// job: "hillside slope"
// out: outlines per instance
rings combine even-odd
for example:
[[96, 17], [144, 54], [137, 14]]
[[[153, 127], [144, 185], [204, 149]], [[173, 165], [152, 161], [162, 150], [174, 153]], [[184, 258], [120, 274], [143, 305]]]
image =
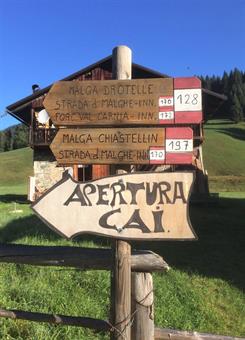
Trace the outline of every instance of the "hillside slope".
[[234, 124], [229, 121], [224, 121], [214, 120], [207, 123], [204, 128], [205, 129], [204, 158], [205, 166], [210, 176], [226, 176], [230, 175], [239, 176], [245, 176], [245, 123]]
[[[223, 120], [213, 120], [215, 121], [210, 121], [205, 125], [204, 132], [205, 139], [203, 148], [204, 158], [204, 165], [208, 172], [211, 182], [218, 177], [220, 182], [235, 181], [238, 186], [240, 182], [244, 183], [241, 187], [245, 187], [245, 123], [233, 124], [232, 122]], [[33, 174], [33, 166], [32, 162], [33, 152], [31, 148], [24, 148], [0, 153], [0, 186], [12, 186], [26, 184], [29, 176]]]
[[204, 135], [205, 139], [203, 147], [205, 168], [208, 172], [209, 178], [209, 184], [210, 190], [214, 192], [223, 191], [245, 191], [245, 122], [241, 123], [235, 124], [228, 120], [214, 120], [208, 122], [204, 127]]
[[0, 186], [9, 186], [22, 185], [26, 184], [28, 180], [28, 176], [33, 175], [33, 152], [31, 148], [23, 148], [21, 149], [17, 149], [12, 151], [0, 153]]

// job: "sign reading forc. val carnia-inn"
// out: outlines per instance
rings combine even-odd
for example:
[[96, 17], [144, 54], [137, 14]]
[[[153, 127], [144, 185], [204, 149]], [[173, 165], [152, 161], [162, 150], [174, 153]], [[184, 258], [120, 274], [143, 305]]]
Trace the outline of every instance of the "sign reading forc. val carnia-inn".
[[142, 124], [147, 125], [199, 123], [202, 121], [202, 102], [201, 83], [198, 78], [193, 77], [189, 78], [164, 78], [121, 80], [79, 81], [61, 81], [54, 84], [50, 90], [44, 101], [44, 105], [50, 116], [55, 126], [82, 126], [95, 125], [99, 126], [104, 125], [110, 126]]
[[34, 212], [49, 226], [67, 238], [71, 238], [81, 233], [89, 233], [124, 239], [159, 240], [191, 240], [196, 238], [192, 229], [189, 217], [188, 205], [190, 192], [194, 176], [192, 172], [153, 173], [145, 172], [143, 173], [134, 173], [108, 177], [93, 181], [81, 183], [75, 181], [69, 176], [60, 181], [52, 187], [31, 206]]

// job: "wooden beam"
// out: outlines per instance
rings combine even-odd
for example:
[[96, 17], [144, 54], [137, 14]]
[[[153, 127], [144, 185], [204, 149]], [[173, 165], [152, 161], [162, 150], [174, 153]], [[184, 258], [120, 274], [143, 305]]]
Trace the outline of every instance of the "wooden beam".
[[38, 322], [45, 322], [58, 325], [62, 325], [82, 327], [92, 329], [101, 332], [110, 331], [112, 327], [108, 322], [103, 320], [91, 318], [83, 317], [75, 317], [56, 314], [48, 314], [44, 313], [30, 312], [19, 310], [12, 310], [0, 309], [0, 317], [15, 319], [19, 319]]
[[[112, 250], [103, 248], [86, 248], [62, 246], [32, 246], [26, 245], [0, 244], [0, 263], [9, 263], [24, 264], [46, 266], [57, 266], [78, 268], [83, 270], [87, 270], [91, 269], [96, 270], [111, 270], [113, 265]], [[167, 271], [169, 268], [168, 264], [164, 261], [162, 257], [153, 252], [146, 250], [136, 250], [132, 252], [131, 259], [131, 263], [132, 271], [139, 272]]]
[[[82, 327], [91, 329], [98, 332], [107, 332], [112, 331], [112, 326], [108, 321], [97, 319], [85, 317], [78, 317], [68, 316], [57, 314], [50, 314], [33, 312], [18, 310], [14, 310], [0, 309], [0, 317], [6, 318], [26, 320], [28, 321], [45, 322], [53, 324], [61, 325]], [[155, 327], [155, 340], [170, 340], [168, 339], [177, 340], [245, 340], [245, 338], [219, 335], [209, 334], [205, 333], [191, 332], [168, 329], [162, 329]]]

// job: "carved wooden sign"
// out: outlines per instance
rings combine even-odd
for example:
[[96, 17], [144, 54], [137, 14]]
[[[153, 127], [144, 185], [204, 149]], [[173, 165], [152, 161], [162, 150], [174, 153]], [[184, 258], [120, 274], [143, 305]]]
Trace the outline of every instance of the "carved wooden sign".
[[44, 105], [50, 116], [55, 126], [103, 126], [132, 125], [136, 124], [146, 125], [200, 123], [202, 120], [202, 102], [201, 83], [198, 78], [192, 77], [190, 78], [163, 78], [124, 80], [77, 81], [61, 81], [54, 84], [50, 90], [44, 101]]
[[192, 162], [193, 140], [193, 132], [191, 128], [187, 127], [171, 128], [155, 127], [149, 128], [99, 128], [68, 129], [60, 128], [50, 147], [55, 157], [59, 164], [189, 164]]
[[69, 176], [59, 182], [51, 188], [32, 205], [32, 209], [46, 224], [65, 237], [71, 238], [81, 233], [88, 233], [123, 239], [156, 240], [192, 240], [196, 238], [191, 226], [188, 209], [189, 196], [194, 176], [192, 172], [156, 173], [134, 173], [108, 177], [89, 182], [78, 183]]

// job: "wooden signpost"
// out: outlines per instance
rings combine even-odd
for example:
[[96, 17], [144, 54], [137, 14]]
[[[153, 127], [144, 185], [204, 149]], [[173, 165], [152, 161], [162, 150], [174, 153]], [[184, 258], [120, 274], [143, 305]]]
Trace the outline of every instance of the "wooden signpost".
[[[78, 164], [111, 164], [115, 165], [128, 164], [191, 164], [193, 149], [193, 132], [191, 128], [179, 124], [199, 124], [202, 120], [202, 101], [200, 80], [194, 77], [188, 78], [143, 79], [131, 80], [131, 50], [125, 46], [119, 46], [113, 50], [113, 77], [118, 80], [59, 82], [54, 85], [45, 99], [44, 104], [53, 122], [60, 129], [50, 147], [60, 165], [74, 164], [74, 178], [67, 176], [53, 186], [31, 205], [32, 209], [47, 225], [66, 238], [71, 238], [83, 233], [101, 235], [114, 239], [112, 249], [83, 249], [79, 247], [44, 247], [16, 245], [5, 245], [1, 247], [0, 262], [24, 264], [73, 267], [81, 269], [111, 269], [111, 313], [110, 322], [86, 317], [74, 317], [62, 315], [1, 309], [0, 317], [90, 328], [94, 330], [111, 332], [112, 340], [120, 340], [189, 339], [195, 338], [220, 339], [226, 337], [207, 334], [198, 334], [154, 328], [154, 292], [151, 272], [157, 270], [168, 270], [168, 266], [160, 256], [148, 251], [135, 251], [131, 254], [131, 240], [196, 240], [189, 218], [189, 200], [195, 173], [190, 171], [174, 172], [145, 172], [121, 174], [119, 168], [113, 165], [114, 175], [87, 182], [78, 182]], [[110, 167], [105, 165], [106, 171]]]
[[198, 78], [192, 77], [190, 78], [167, 78], [122, 80], [88, 81], [61, 81], [54, 84], [46, 97], [44, 101], [44, 105], [49, 114], [55, 126], [100, 126], [139, 125], [182, 124], [191, 123], [196, 124], [202, 122], [202, 106], [201, 83]]
[[[44, 105], [53, 123], [59, 130], [50, 147], [59, 165], [73, 165], [76, 170], [77, 164], [191, 164], [193, 151], [193, 130], [189, 127], [180, 127], [181, 124], [199, 124], [202, 120], [202, 100], [200, 79], [194, 77], [186, 78], [131, 79], [131, 50], [123, 45], [113, 50], [113, 76], [117, 80], [95, 81], [66, 81], [55, 83], [44, 100]], [[196, 238], [190, 223], [188, 210], [189, 198], [194, 177], [192, 172], [147, 173], [120, 174], [88, 182], [80, 183], [70, 177], [66, 177], [51, 188], [31, 206], [34, 212], [48, 225], [66, 238], [71, 238], [81, 233], [90, 233], [115, 238], [114, 248], [114, 262], [111, 286], [112, 295], [110, 324], [113, 325], [113, 340], [130, 340], [132, 331], [133, 340], [154, 340], [154, 324], [152, 311], [153, 299], [152, 277], [143, 273], [132, 274], [133, 285], [134, 289], [131, 295], [131, 249], [130, 240], [192, 240]], [[133, 314], [134, 322], [131, 328]]]
[[102, 128], [64, 129], [60, 129], [52, 142], [50, 147], [56, 159], [59, 164], [189, 164], [192, 162], [193, 142], [193, 132], [191, 128], [185, 127], [175, 128], [153, 127], [151, 128]]
[[123, 239], [160, 240], [180, 239], [185, 240], [195, 239], [189, 219], [188, 206], [191, 187], [193, 180], [193, 172], [156, 173], [142, 172], [108, 177], [89, 182], [78, 183], [69, 176], [56, 184], [36, 201], [32, 204], [32, 209], [46, 224], [67, 238], [71, 238], [80, 233], [88, 233]]

